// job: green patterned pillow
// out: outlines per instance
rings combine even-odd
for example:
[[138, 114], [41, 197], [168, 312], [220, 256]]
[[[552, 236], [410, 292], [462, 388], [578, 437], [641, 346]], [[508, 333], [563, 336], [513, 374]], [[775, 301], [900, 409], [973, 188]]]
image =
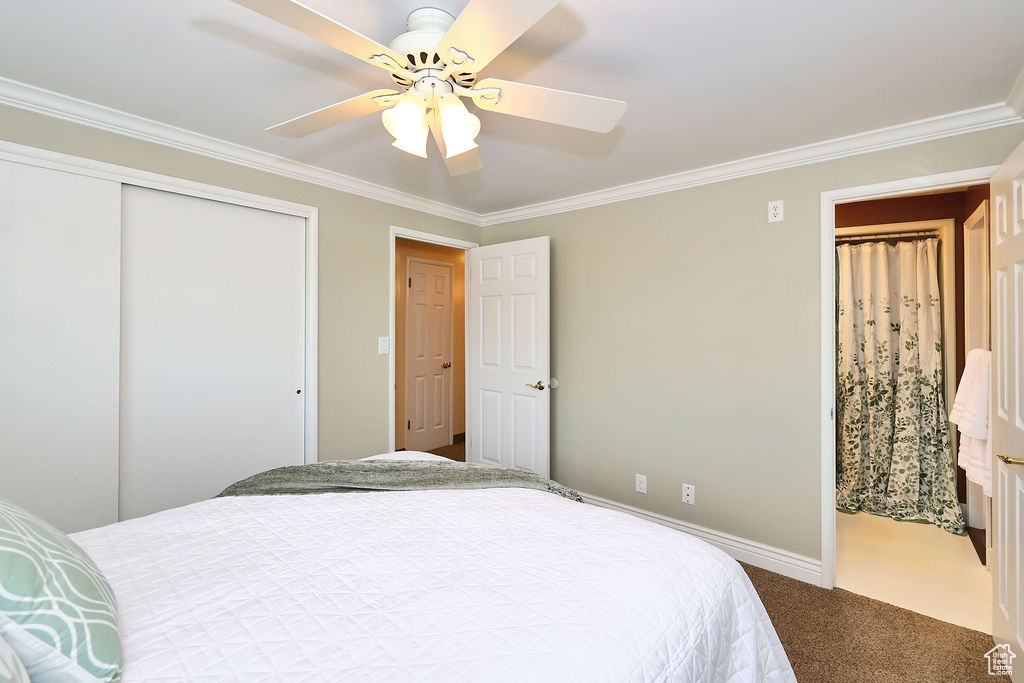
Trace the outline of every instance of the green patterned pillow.
[[60, 531], [7, 500], [0, 498], [0, 634], [10, 645], [26, 668], [34, 683], [116, 681], [121, 678], [122, 654], [116, 601], [110, 585], [86, 552]]

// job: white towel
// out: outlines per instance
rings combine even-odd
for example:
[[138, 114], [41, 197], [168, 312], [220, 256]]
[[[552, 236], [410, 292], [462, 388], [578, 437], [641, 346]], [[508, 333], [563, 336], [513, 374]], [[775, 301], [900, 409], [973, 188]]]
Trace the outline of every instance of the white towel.
[[988, 439], [988, 413], [991, 351], [983, 349], [972, 349], [967, 355], [964, 372], [955, 396], [949, 419], [958, 426], [960, 432], [979, 439]]
[[989, 396], [991, 352], [984, 349], [973, 349], [968, 354], [963, 375], [954, 400], [950, 415], [950, 421], [958, 425], [958, 430], [961, 434], [958, 458], [958, 465], [965, 469], [968, 479], [981, 485], [986, 495], [991, 497], [991, 443], [989, 438], [990, 408]]
[[992, 460], [991, 441], [987, 439], [982, 440], [962, 434], [960, 438], [958, 464], [966, 470], [967, 478], [981, 486], [985, 495], [991, 498], [992, 470]]

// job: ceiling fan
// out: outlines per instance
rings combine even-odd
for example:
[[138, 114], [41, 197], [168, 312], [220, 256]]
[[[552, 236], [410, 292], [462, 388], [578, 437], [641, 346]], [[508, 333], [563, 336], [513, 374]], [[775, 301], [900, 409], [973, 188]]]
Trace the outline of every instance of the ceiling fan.
[[394, 147], [425, 159], [427, 134], [432, 134], [452, 176], [472, 172], [482, 167], [475, 139], [480, 129], [480, 119], [467, 109], [461, 98], [470, 98], [478, 108], [602, 133], [609, 132], [618, 122], [626, 109], [626, 102], [491, 78], [478, 79], [478, 74], [499, 54], [554, 7], [560, 0], [471, 0], [457, 19], [441, 9], [425, 7], [410, 13], [407, 30], [385, 46], [294, 0], [233, 0], [235, 2], [386, 71], [401, 90], [379, 89], [325, 107], [268, 128], [268, 132], [289, 137], [302, 137], [378, 111], [388, 132], [395, 138]]

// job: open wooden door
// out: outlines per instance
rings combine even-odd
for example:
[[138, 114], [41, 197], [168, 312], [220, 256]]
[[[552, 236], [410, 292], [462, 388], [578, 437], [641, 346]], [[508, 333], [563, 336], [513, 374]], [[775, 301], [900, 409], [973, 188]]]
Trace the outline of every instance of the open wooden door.
[[1024, 586], [1021, 581], [1024, 568], [1024, 415], [1024, 144], [1021, 144], [991, 179], [992, 238], [991, 245], [993, 382], [991, 435], [993, 452], [993, 526], [994, 535], [993, 636], [998, 650], [1008, 650], [1006, 655], [1012, 668], [1011, 679], [1016, 683], [1024, 682]]
[[549, 442], [550, 426], [550, 237], [536, 238], [470, 249], [468, 376], [467, 461], [485, 462], [532, 471], [546, 477], [550, 474]]

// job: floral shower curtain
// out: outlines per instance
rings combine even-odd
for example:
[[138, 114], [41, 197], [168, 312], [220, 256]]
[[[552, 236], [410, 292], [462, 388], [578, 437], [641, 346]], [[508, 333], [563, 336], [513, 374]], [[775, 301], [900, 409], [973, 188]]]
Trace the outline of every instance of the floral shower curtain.
[[939, 294], [936, 238], [892, 245], [882, 242], [838, 245], [837, 433], [837, 508], [849, 511], [861, 510], [902, 520], [927, 521], [956, 534], [965, 533], [964, 519], [957, 500], [954, 462], [944, 397], [941, 306]]

